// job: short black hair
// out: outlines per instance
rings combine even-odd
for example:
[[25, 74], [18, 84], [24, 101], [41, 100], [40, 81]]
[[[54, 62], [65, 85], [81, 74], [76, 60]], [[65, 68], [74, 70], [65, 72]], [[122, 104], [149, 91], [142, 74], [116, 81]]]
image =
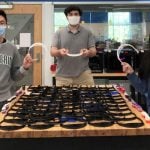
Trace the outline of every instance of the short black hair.
[[7, 24], [7, 16], [4, 10], [0, 9], [0, 16], [4, 17], [6, 21]]
[[82, 10], [80, 9], [81, 8], [75, 5], [71, 5], [69, 6], [64, 10], [64, 13], [67, 17], [68, 13], [70, 13], [72, 11], [78, 11], [81, 17], [82, 15]]

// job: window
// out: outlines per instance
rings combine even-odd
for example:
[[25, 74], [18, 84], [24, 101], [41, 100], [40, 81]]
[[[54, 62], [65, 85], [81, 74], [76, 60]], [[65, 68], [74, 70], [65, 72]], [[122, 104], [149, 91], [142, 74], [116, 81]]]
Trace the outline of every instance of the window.
[[68, 22], [64, 13], [62, 12], [56, 12], [54, 13], [55, 25], [55, 31], [59, 30], [58, 29], [63, 27], [67, 25], [68, 23]]
[[108, 37], [109, 39], [113, 39], [119, 42], [122, 42], [127, 39], [130, 39], [131, 35], [130, 28], [131, 23], [130, 22], [130, 13], [128, 12], [110, 12], [112, 13], [108, 13]]

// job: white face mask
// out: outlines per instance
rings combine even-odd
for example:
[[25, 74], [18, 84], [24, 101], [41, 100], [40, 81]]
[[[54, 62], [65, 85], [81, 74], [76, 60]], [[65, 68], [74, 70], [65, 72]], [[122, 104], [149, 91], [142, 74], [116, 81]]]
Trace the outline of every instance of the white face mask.
[[79, 24], [80, 20], [80, 16], [68, 16], [67, 19], [68, 17], [68, 21], [70, 25], [75, 25]]

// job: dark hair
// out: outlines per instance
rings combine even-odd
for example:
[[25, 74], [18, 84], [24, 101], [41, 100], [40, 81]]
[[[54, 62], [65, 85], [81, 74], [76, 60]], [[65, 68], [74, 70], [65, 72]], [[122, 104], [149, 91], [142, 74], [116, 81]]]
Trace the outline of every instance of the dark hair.
[[139, 72], [137, 73], [139, 73], [139, 77], [142, 79], [146, 79], [150, 78], [150, 51], [149, 50], [145, 52], [142, 58], [139, 68]]
[[1, 8], [0, 11], [0, 16], [4, 17], [6, 21], [7, 24], [7, 16], [5, 12], [5, 10], [4, 12]]
[[64, 13], [67, 17], [68, 13], [70, 13], [72, 11], [78, 11], [81, 17], [82, 15], [82, 11], [78, 6], [74, 5], [72, 5], [68, 6], [64, 11]]

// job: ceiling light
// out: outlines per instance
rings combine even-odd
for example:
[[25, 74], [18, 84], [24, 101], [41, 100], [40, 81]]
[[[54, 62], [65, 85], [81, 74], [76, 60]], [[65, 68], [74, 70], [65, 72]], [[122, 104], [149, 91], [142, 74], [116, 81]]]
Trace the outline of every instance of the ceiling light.
[[11, 2], [0, 2], [0, 9], [12, 9], [13, 7], [13, 3]]

